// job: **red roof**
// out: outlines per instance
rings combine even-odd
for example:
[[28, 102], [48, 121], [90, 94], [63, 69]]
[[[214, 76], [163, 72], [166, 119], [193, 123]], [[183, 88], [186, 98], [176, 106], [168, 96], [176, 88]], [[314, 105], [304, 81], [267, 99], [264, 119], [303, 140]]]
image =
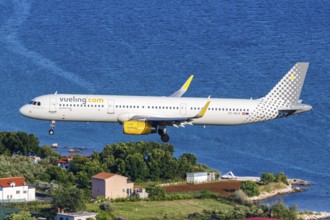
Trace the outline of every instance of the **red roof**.
[[15, 186], [25, 186], [28, 184], [25, 181], [23, 177], [11, 177], [9, 178], [0, 178], [0, 186], [4, 188], [9, 187], [10, 187], [11, 183], [15, 183]]
[[118, 174], [109, 173], [105, 172], [100, 172], [102, 173], [99, 173], [93, 176], [92, 178], [101, 179], [107, 179], [116, 175]]
[[140, 188], [142, 187], [138, 186], [133, 186], [133, 188], [141, 189]]
[[60, 164], [64, 163], [68, 163], [68, 158], [62, 158], [58, 160], [58, 163], [62, 163]]

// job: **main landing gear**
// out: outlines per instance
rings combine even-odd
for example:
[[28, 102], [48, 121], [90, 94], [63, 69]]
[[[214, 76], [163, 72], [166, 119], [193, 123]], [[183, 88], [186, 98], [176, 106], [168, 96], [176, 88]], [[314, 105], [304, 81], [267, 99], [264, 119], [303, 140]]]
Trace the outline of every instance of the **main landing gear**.
[[53, 135], [55, 133], [54, 129], [55, 127], [55, 123], [57, 123], [53, 120], [52, 120], [50, 125], [51, 129], [49, 131], [49, 135]]
[[161, 137], [162, 142], [166, 142], [165, 143], [169, 141], [170, 137], [169, 136], [166, 132], [166, 128], [159, 128], [158, 131], [158, 133]]

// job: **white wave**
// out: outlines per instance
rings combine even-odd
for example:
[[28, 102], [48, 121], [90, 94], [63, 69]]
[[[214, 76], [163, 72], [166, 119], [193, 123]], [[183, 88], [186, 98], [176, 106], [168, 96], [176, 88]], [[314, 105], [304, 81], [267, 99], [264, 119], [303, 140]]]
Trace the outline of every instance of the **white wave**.
[[14, 12], [12, 17], [8, 19], [6, 23], [0, 29], [0, 40], [5, 44], [6, 48], [12, 52], [20, 55], [28, 59], [33, 63], [38, 66], [48, 70], [45, 74], [49, 74], [50, 73], [56, 75], [72, 82], [84, 88], [90, 92], [94, 92], [94, 86], [90, 83], [77, 74], [67, 71], [58, 66], [55, 62], [43, 56], [36, 52], [25, 47], [20, 41], [17, 36], [17, 31], [18, 33], [20, 27], [26, 20], [30, 15], [30, 11], [32, 2], [27, 0], [13, 0], [13, 6]]

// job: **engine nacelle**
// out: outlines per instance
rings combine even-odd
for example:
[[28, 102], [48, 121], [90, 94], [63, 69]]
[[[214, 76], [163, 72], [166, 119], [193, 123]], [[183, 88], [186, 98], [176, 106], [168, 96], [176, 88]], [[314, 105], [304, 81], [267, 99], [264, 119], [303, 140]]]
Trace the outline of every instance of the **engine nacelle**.
[[153, 126], [149, 123], [148, 122], [132, 121], [124, 121], [123, 126], [123, 133], [125, 134], [138, 135], [142, 135], [147, 134], [156, 133], [157, 129], [157, 127]]

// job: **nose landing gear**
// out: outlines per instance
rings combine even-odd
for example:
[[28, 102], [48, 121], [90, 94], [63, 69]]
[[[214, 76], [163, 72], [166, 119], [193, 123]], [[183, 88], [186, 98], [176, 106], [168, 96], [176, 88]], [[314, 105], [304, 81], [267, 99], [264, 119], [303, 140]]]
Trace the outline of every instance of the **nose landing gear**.
[[166, 128], [159, 128], [158, 131], [159, 136], [160, 135], [162, 142], [166, 143], [167, 142], [168, 142], [170, 138], [168, 134], [166, 132]]
[[51, 129], [49, 131], [49, 135], [54, 135], [55, 131], [54, 132], [55, 124], [56, 122], [53, 120], [52, 120], [50, 125]]

